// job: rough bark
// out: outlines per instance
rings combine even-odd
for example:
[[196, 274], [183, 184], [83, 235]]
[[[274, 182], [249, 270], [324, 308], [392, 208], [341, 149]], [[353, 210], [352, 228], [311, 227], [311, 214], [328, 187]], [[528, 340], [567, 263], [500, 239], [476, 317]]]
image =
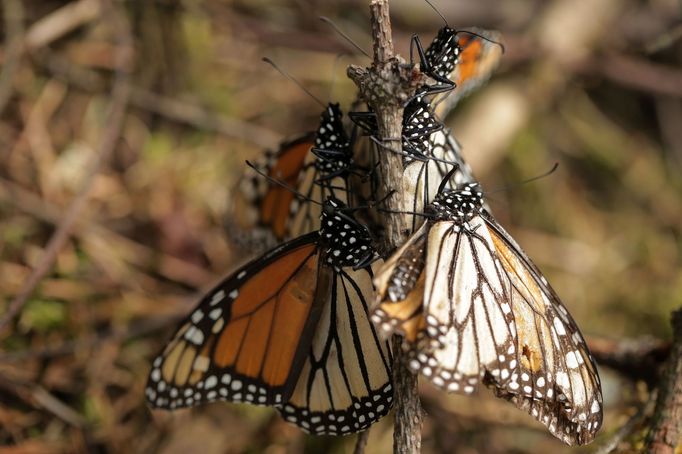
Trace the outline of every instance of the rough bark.
[[[361, 96], [376, 113], [379, 130], [379, 138], [383, 140], [386, 149], [379, 150], [380, 161], [379, 172], [381, 184], [377, 196], [382, 198], [392, 190], [398, 190], [384, 203], [388, 211], [404, 211], [403, 198], [400, 189], [403, 170], [403, 164], [401, 154], [401, 141], [396, 139], [402, 136], [402, 125], [403, 105], [415, 94], [415, 88], [422, 83], [424, 77], [417, 68], [395, 55], [393, 45], [388, 0], [373, 0], [370, 5], [373, 42], [373, 65], [367, 69], [354, 66], [348, 67], [348, 75], [359, 87]], [[417, 376], [411, 373], [404, 362], [400, 348], [401, 339], [394, 339], [393, 348], [395, 358], [394, 365], [394, 407], [395, 417], [394, 440], [394, 453], [415, 453], [420, 451], [421, 441], [422, 411], [417, 391]], [[405, 241], [409, 231], [404, 214], [384, 213], [381, 220], [385, 230], [383, 250], [391, 251]]]
[[668, 359], [659, 385], [657, 401], [648, 438], [648, 447], [647, 452], [658, 454], [677, 454], [682, 452], [682, 308], [672, 313], [673, 341], [672, 349]]

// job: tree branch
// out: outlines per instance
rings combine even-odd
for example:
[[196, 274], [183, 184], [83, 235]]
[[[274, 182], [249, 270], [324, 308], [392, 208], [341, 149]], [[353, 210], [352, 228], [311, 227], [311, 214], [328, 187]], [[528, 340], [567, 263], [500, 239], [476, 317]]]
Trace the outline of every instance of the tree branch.
[[[394, 53], [388, 0], [372, 0], [370, 5], [374, 60], [371, 68], [366, 69], [351, 65], [348, 69], [348, 76], [358, 85], [361, 96], [376, 113], [380, 138], [384, 141], [386, 149], [379, 150], [379, 172], [381, 184], [377, 197], [383, 197], [392, 190], [402, 186], [403, 163], [400, 155], [401, 147], [403, 105], [414, 95], [417, 86], [423, 83], [425, 76]], [[417, 376], [409, 370], [402, 357], [401, 338], [394, 338], [393, 351], [395, 358], [393, 367], [395, 428], [394, 429], [394, 453], [412, 453], [419, 452], [421, 445], [422, 412], [417, 391]], [[404, 242], [409, 232], [405, 216], [385, 213], [381, 220], [385, 230], [383, 252], [390, 252]], [[385, 202], [389, 211], [406, 211], [401, 191], [398, 191]]]
[[682, 452], [682, 308], [672, 313], [673, 341], [673, 346], [662, 376], [650, 431], [648, 437], [648, 452], [656, 454], [670, 454]]

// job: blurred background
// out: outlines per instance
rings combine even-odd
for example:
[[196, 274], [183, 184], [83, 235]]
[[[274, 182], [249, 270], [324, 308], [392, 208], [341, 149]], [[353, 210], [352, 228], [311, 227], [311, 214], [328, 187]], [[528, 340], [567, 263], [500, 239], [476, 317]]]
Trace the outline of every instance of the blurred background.
[[[352, 452], [356, 438], [310, 437], [282, 421], [272, 409], [219, 403], [173, 413], [150, 412], [142, 396], [150, 360], [170, 335], [178, 318], [191, 310], [199, 294], [245, 259], [230, 244], [223, 226], [232, 190], [247, 160], [317, 125], [320, 106], [260, 60], [268, 55], [323, 100], [338, 100], [346, 111], [355, 97], [355, 86], [344, 76], [347, 64], [369, 64], [317, 17], [325, 14], [369, 52], [368, 0], [192, 0], [120, 1], [2, 0], [0, 68], [0, 312], [7, 322], [0, 329], [0, 444], [9, 453], [113, 452], [212, 453]], [[530, 417], [483, 390], [477, 397], [453, 398], [424, 385], [424, 453], [594, 452], [650, 400], [650, 388], [670, 337], [669, 314], [682, 304], [682, 37], [681, 4], [676, 0], [483, 0], [475, 2], [445, 0], [435, 3], [454, 28], [475, 26], [502, 31], [507, 50], [489, 83], [463, 102], [444, 120], [462, 144], [465, 157], [487, 189], [514, 188], [496, 193], [491, 203], [495, 214], [547, 275], [588, 338], [600, 364], [606, 403], [605, 426], [593, 446], [569, 450]], [[425, 2], [414, 0], [391, 1], [395, 41], [398, 52], [409, 56], [409, 37], [416, 31], [427, 45], [443, 23]], [[389, 452], [392, 444], [391, 415], [372, 428], [367, 452]], [[630, 435], [618, 445], [618, 452], [638, 451], [646, 430], [636, 417]], [[9, 304], [24, 291], [33, 269], [46, 272], [15, 315]], [[45, 247], [66, 218], [74, 228], [58, 250]], [[556, 161], [560, 169], [548, 178], [522, 186], [515, 184], [549, 169]], [[53, 266], [45, 259], [56, 252]]]

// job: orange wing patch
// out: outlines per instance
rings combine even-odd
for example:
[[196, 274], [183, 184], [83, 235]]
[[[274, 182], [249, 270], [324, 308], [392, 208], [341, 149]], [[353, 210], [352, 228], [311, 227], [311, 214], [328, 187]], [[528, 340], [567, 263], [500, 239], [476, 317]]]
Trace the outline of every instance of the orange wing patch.
[[[287, 222], [290, 212], [290, 207], [295, 195], [289, 190], [276, 184], [270, 184], [263, 199], [260, 210], [261, 222], [266, 226], [270, 226], [278, 240], [283, 239], [287, 232]], [[278, 156], [275, 163], [270, 170], [269, 176], [285, 183], [291, 187], [296, 187], [301, 172], [311, 149], [314, 143], [312, 139], [297, 143], [289, 148], [283, 150]]]
[[[239, 181], [234, 191], [228, 216], [225, 225], [227, 232], [234, 242], [250, 252], [262, 251], [291, 236], [290, 228], [291, 206], [295, 197], [290, 191], [255, 174], [245, 174]], [[292, 141], [283, 143], [275, 153], [267, 152], [256, 166], [261, 169], [271, 177], [283, 182], [292, 187], [297, 187], [308, 162], [314, 161], [314, 155], [310, 151], [314, 144], [315, 134], [308, 133]]]
[[236, 371], [244, 376], [257, 377], [263, 372], [268, 376], [267, 383], [272, 386], [282, 386], [287, 379], [300, 338], [299, 334], [303, 329], [311, 310], [317, 272], [317, 254], [313, 254], [315, 246], [311, 245], [295, 251], [266, 267], [242, 286], [232, 306], [231, 321], [220, 336], [214, 356], [214, 360], [219, 367], [228, 367], [236, 363]]
[[311, 327], [315, 326], [320, 313], [315, 304], [324, 301], [320, 296], [329, 290], [329, 281], [318, 268], [319, 257], [315, 233], [289, 243], [258, 262], [253, 262], [231, 276], [205, 297], [177, 332], [162, 354], [155, 360], [147, 388], [147, 398], [153, 406], [173, 409], [219, 399], [268, 405], [282, 402], [291, 391], [300, 371], [301, 356], [306, 354], [312, 340]]
[[[492, 72], [498, 65], [502, 55], [502, 49], [500, 45], [485, 40], [475, 35], [462, 34], [458, 37], [462, 51], [452, 79], [457, 85], [458, 89], [466, 89], [470, 85], [478, 85], [489, 77]], [[486, 37], [494, 41], [499, 39], [498, 34], [491, 32], [486, 32]]]

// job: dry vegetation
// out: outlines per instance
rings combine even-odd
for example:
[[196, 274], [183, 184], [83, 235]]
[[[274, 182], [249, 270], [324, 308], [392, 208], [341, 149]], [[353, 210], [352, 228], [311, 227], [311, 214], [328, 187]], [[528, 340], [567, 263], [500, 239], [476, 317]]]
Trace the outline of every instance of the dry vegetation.
[[[346, 63], [368, 64], [361, 56], [336, 57], [353, 49], [316, 18], [327, 15], [364, 47], [369, 48], [366, 0], [261, 0], [186, 1], [2, 0], [0, 108], [0, 443], [13, 453], [76, 452], [350, 452], [355, 438], [307, 437], [267, 409], [223, 404], [170, 414], [149, 412], [142, 393], [150, 358], [167, 338], [177, 318], [189, 311], [199, 292], [245, 259], [229, 244], [223, 227], [232, 186], [243, 170], [243, 160], [315, 125], [319, 107], [259, 59], [270, 55], [324, 100], [330, 95], [347, 109], [354, 97], [354, 85], [344, 77]], [[466, 158], [488, 189], [514, 187], [495, 194], [493, 210], [550, 278], [588, 337], [600, 362], [606, 403], [605, 428], [588, 453], [610, 441], [615, 432], [643, 407], [642, 416], [632, 420], [619, 451], [642, 447], [657, 368], [666, 357], [670, 312], [682, 304], [682, 27], [677, 1], [569, 0], [440, 2], [443, 14], [456, 26], [476, 25], [501, 30], [508, 46], [501, 68], [486, 88], [467, 100], [447, 121], [463, 145]], [[424, 452], [568, 452], [528, 416], [489, 397], [451, 398], [424, 386]], [[393, 1], [393, 13], [397, 50], [406, 55], [410, 34], [417, 31], [427, 43], [442, 23], [422, 1]], [[386, 452], [391, 446], [391, 420], [375, 425], [369, 440], [370, 452]], [[549, 178], [519, 187], [514, 183], [547, 170], [556, 160], [561, 168]]]

